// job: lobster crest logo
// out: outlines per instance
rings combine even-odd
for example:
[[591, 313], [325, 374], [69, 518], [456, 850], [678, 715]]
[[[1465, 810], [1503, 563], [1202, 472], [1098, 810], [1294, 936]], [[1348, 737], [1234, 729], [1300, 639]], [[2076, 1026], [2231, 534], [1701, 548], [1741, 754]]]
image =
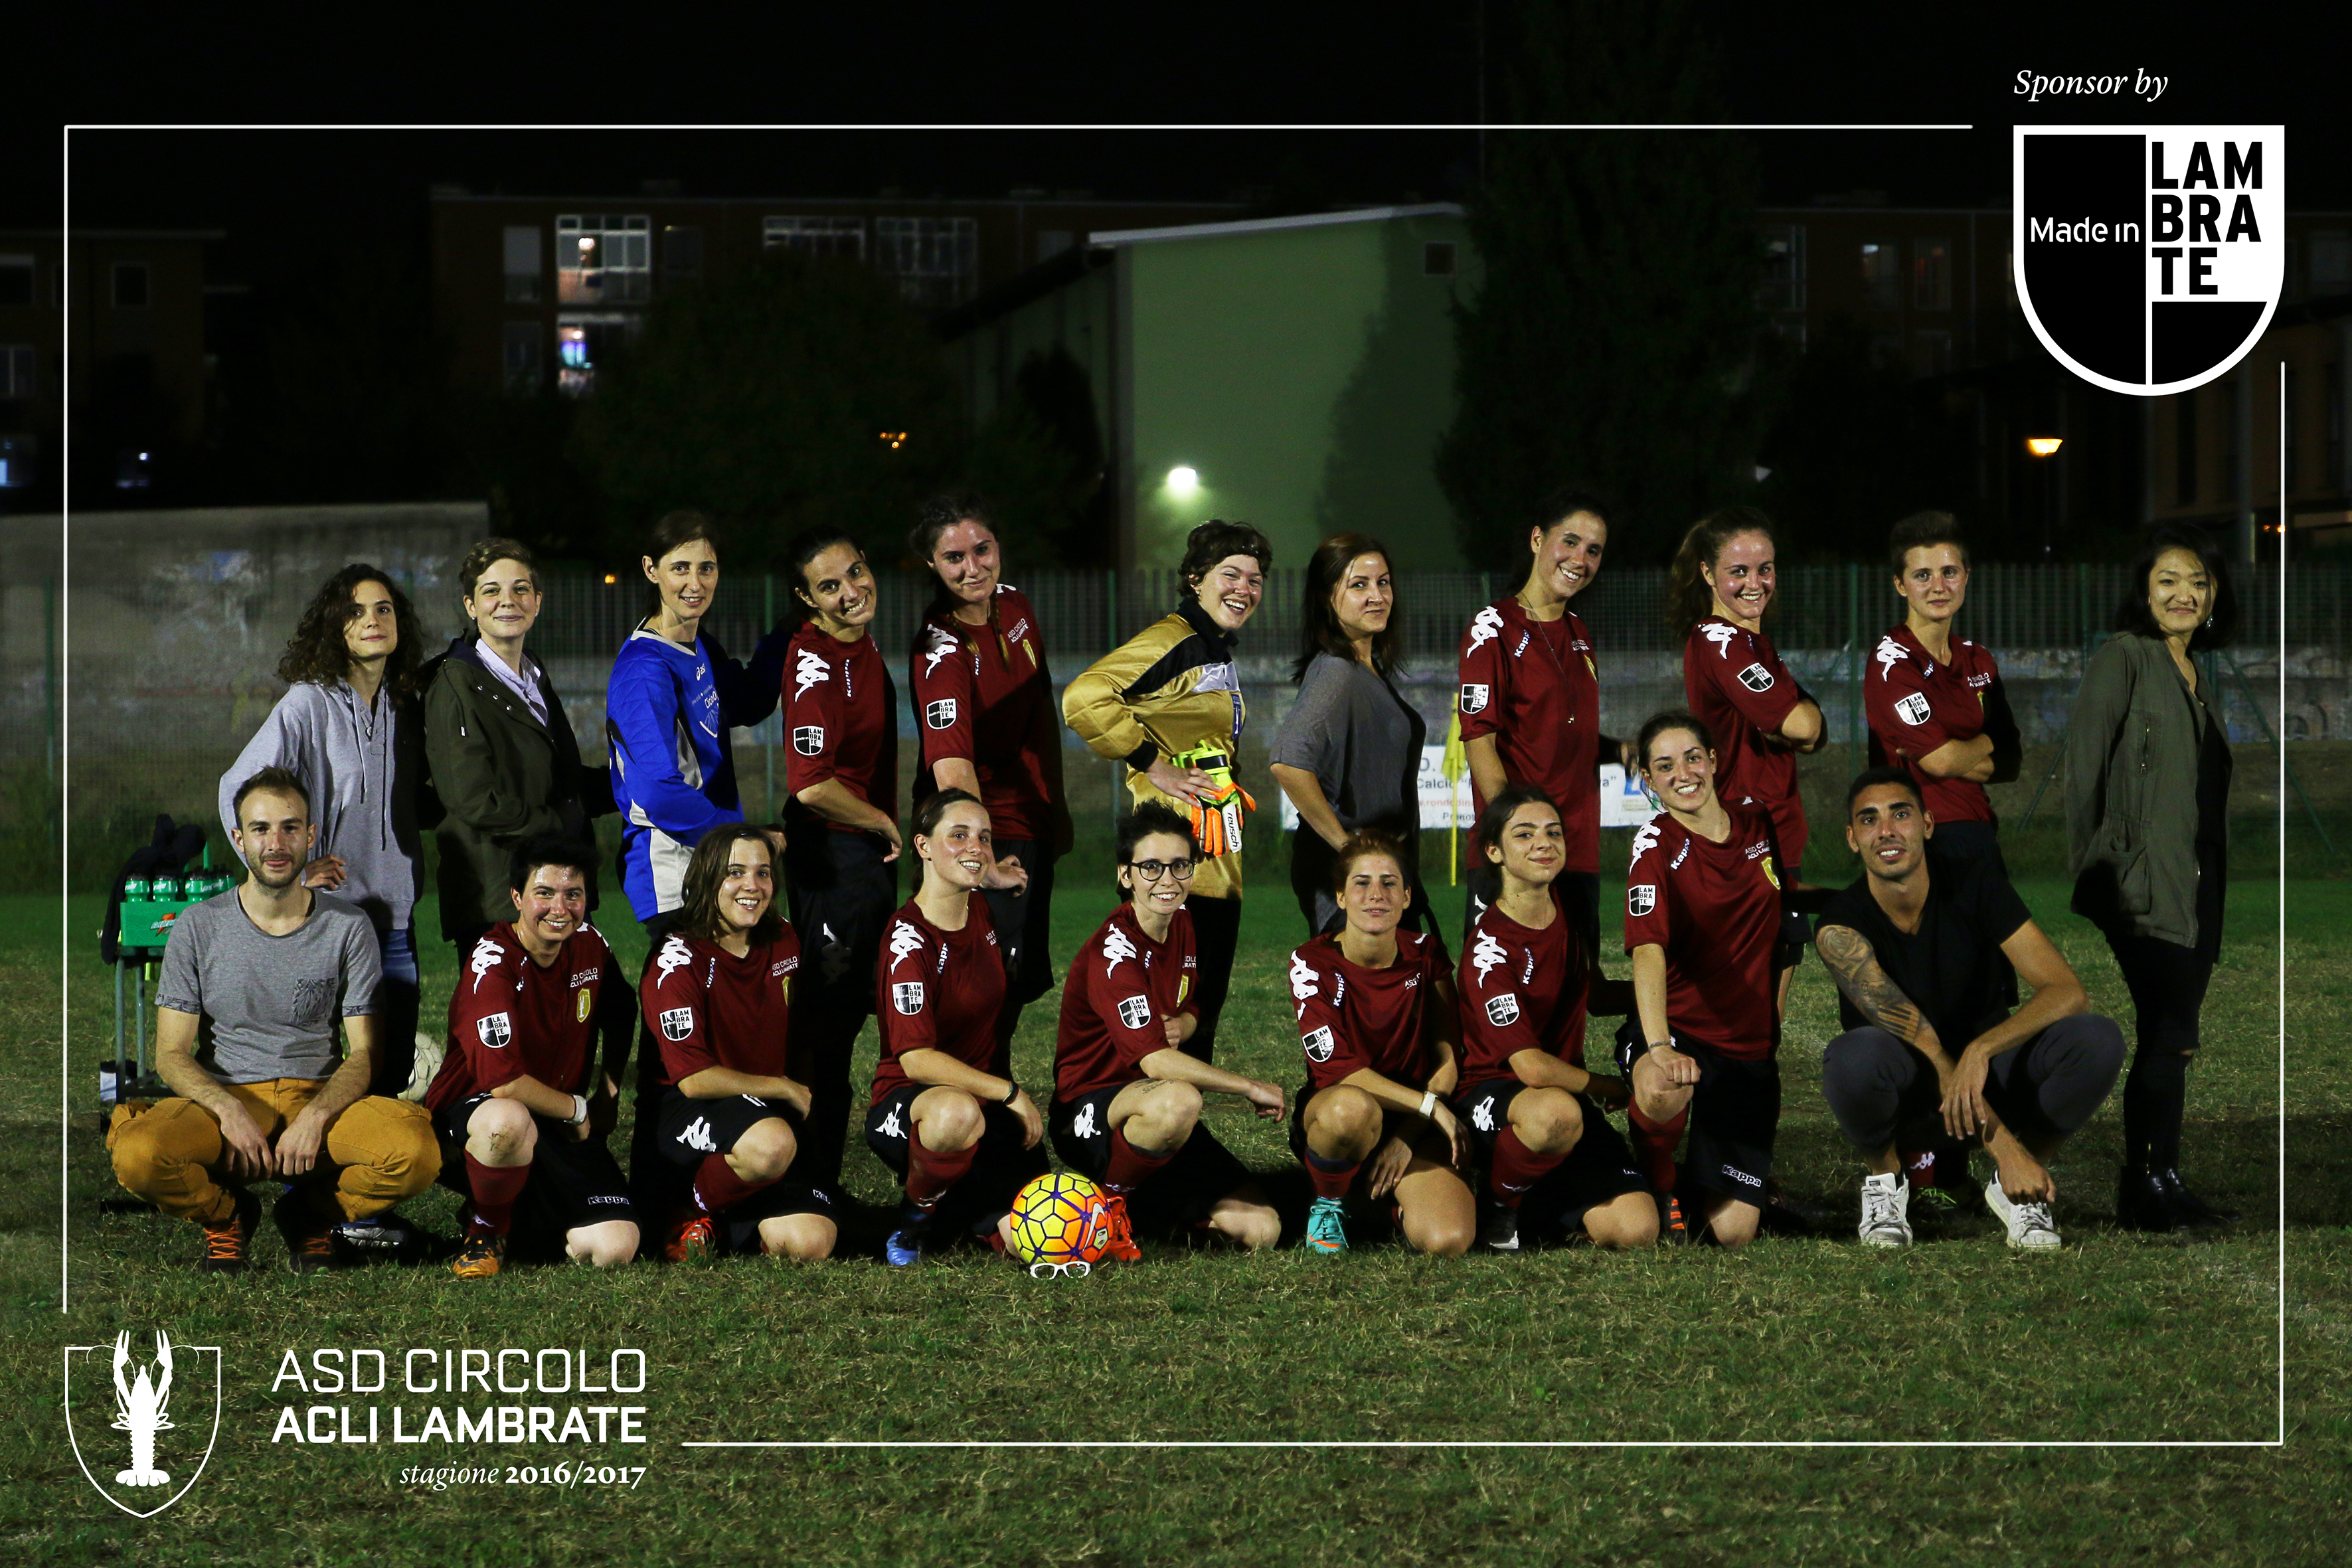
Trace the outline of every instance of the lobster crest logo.
[[[128, 1329], [110, 1345], [65, 1346], [64, 1391], [68, 1434], [83, 1473], [109, 1501], [135, 1518], [153, 1517], [185, 1495], [206, 1464], [218, 1429], [221, 1398], [221, 1354], [218, 1346], [173, 1345], [166, 1333], [157, 1332], [152, 1364], [134, 1364]], [[93, 1399], [89, 1409], [77, 1406], [76, 1373], [80, 1372], [86, 1395], [96, 1357], [110, 1356], [114, 1399], [110, 1418], [105, 1418], [105, 1406]], [[212, 1362], [209, 1416], [176, 1422], [171, 1418], [173, 1395], [182, 1393], [181, 1415], [187, 1416], [186, 1391], [192, 1380], [202, 1400], [204, 1359]], [[113, 1440], [82, 1429], [103, 1419], [103, 1430], [126, 1434], [129, 1445], [128, 1467], [110, 1470], [100, 1457], [111, 1451]], [[181, 1432], [191, 1434], [159, 1455], [158, 1437]], [[204, 1449], [193, 1451], [194, 1432], [204, 1431]], [[178, 1479], [177, 1490], [157, 1500], [157, 1494]]]

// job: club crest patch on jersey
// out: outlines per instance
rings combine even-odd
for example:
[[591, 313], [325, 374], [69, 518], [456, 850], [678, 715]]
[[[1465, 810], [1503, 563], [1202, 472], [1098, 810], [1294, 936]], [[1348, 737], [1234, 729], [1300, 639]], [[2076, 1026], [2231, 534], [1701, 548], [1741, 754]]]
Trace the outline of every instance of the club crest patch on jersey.
[[1328, 1061], [1334, 1053], [1335, 1042], [1331, 1029], [1328, 1026], [1318, 1028], [1302, 1037], [1302, 1047], [1305, 1054], [1310, 1061], [1319, 1063]]
[[1655, 908], [1655, 884], [1635, 884], [1628, 887], [1628, 915], [1634, 917], [1646, 916]]
[[822, 684], [831, 679], [832, 666], [822, 655], [804, 648], [797, 651], [793, 675], [794, 686], [793, 695], [796, 699], [815, 685]]
[[1738, 677], [1742, 685], [1753, 692], [1761, 694], [1770, 689], [1774, 684], [1774, 675], [1759, 662], [1751, 664], [1738, 672]]
[[575, 1021], [585, 1022], [591, 1016], [593, 1005], [593, 993], [590, 989], [583, 988], [575, 992]]
[[691, 1007], [681, 1007], [664, 1010], [659, 1016], [659, 1022], [665, 1038], [672, 1041], [682, 1041], [692, 1034], [694, 1028], [694, 1015]]
[[895, 1011], [905, 1016], [913, 1016], [922, 1011], [925, 1001], [925, 986], [922, 981], [895, 983], [892, 987], [892, 999]]
[[502, 1011], [478, 1019], [476, 1027], [478, 1039], [486, 1048], [496, 1050], [504, 1048], [510, 1043], [512, 1036], [510, 1014]]
[[1782, 884], [1777, 873], [1773, 857], [1768, 853], [1762, 857], [1760, 863], [1768, 881], [1776, 892], [1780, 891]]
[[1118, 1016], [1123, 1026], [1131, 1030], [1141, 1029], [1151, 1020], [1152, 1011], [1150, 1002], [1146, 997], [1139, 995], [1123, 998], [1118, 1005]]
[[1925, 694], [1914, 693], [1902, 697], [1895, 705], [1895, 712], [1907, 725], [1916, 727], [1926, 723], [1930, 714], [1930, 703]]
[[1460, 687], [1460, 711], [1466, 716], [1485, 712], [1490, 700], [1491, 689], [1488, 684], [1466, 683]]
[[926, 705], [925, 711], [926, 723], [930, 729], [940, 730], [953, 727], [958, 720], [960, 706], [957, 699], [951, 697], [934, 700]]
[[1496, 1027], [1506, 1027], [1517, 1021], [1520, 1016], [1520, 1009], [1516, 993], [1505, 993], [1499, 996], [1488, 998], [1485, 1005], [1486, 1013], [1490, 1023]]
[[792, 733], [792, 743], [795, 753], [805, 756], [817, 756], [824, 750], [825, 731], [822, 726], [795, 727]]

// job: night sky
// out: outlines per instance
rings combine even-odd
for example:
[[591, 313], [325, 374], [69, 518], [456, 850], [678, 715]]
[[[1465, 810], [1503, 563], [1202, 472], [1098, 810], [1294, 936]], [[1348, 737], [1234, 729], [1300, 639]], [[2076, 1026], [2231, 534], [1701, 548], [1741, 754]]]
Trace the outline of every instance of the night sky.
[[[1114, 24], [931, 23], [893, 11], [861, 32], [777, 21], [663, 24], [658, 13], [535, 12], [531, 37], [427, 7], [406, 13], [370, 47], [311, 50], [299, 37], [231, 43], [210, 16], [185, 30], [142, 17], [131, 41], [116, 32], [104, 71], [78, 72], [54, 116], [77, 122], [489, 120], [499, 122], [912, 122], [1475, 123], [1482, 113], [1480, 48], [1475, 5], [1362, 5], [1221, 13], [1212, 6], [1132, 10]], [[677, 180], [687, 194], [1005, 194], [1016, 186], [1087, 191], [1106, 198], [1229, 199], [1247, 192], [1303, 205], [1462, 196], [1475, 176], [1479, 137], [1467, 131], [880, 131], [807, 132], [269, 131], [237, 132], [160, 129], [71, 134], [74, 226], [218, 227], [231, 233], [220, 272], [254, 282], [353, 235], [421, 251], [426, 187], [437, 182], [532, 193], [632, 194], [646, 179]], [[2352, 141], [2342, 109], [2352, 24], [2255, 36], [2217, 24], [2218, 7], [2147, 5], [2011, 26], [1988, 7], [1807, 7], [1800, 25], [1781, 7], [1714, 7], [1733, 68], [1725, 120], [1969, 121], [1981, 129], [1961, 133], [1771, 132], [1755, 138], [1771, 204], [1868, 189], [1897, 205], [2005, 205], [2011, 123], [2287, 121], [2293, 208], [2352, 209]], [[0, 175], [0, 225], [53, 226], [60, 221], [59, 132], [30, 98]], [[2152, 111], [2131, 97], [2028, 103], [2011, 89], [2026, 68], [2048, 74], [2145, 69], [2172, 79]]]

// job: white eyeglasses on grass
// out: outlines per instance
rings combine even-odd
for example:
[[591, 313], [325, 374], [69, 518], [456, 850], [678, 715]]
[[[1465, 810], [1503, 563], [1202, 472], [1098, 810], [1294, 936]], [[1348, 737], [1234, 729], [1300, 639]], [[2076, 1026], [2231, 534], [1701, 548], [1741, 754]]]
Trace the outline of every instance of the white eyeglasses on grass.
[[1084, 1260], [1063, 1262], [1041, 1260], [1030, 1264], [1028, 1271], [1033, 1279], [1058, 1278], [1066, 1275], [1078, 1278], [1087, 1277], [1090, 1272], [1090, 1264]]

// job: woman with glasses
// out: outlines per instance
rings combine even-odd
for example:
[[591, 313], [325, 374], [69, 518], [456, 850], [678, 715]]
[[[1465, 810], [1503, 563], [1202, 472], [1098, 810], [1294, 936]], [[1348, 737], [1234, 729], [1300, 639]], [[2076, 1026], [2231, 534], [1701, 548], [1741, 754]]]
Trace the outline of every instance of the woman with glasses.
[[1202, 854], [1189, 902], [1197, 944], [1199, 1025], [1182, 1049], [1203, 1061], [1213, 1060], [1216, 1030], [1230, 981], [1240, 926], [1243, 824], [1255, 803], [1233, 778], [1246, 711], [1234, 659], [1236, 638], [1261, 601], [1273, 549], [1263, 534], [1245, 524], [1212, 520], [1191, 531], [1180, 571], [1185, 597], [1176, 610], [1067, 683], [1063, 698], [1064, 720], [1099, 756], [1124, 763], [1129, 789], [1137, 805], [1156, 801], [1189, 815]]
[[1307, 1222], [1307, 1245], [1327, 1256], [1349, 1249], [1345, 1202], [1388, 1203], [1408, 1244], [1423, 1252], [1458, 1256], [1475, 1239], [1475, 1202], [1460, 1171], [1467, 1147], [1465, 1134], [1448, 1103], [1460, 1077], [1456, 1000], [1439, 943], [1425, 934], [1399, 929], [1412, 896], [1399, 847], [1381, 834], [1353, 836], [1334, 858], [1335, 894], [1345, 921], [1339, 931], [1314, 938], [1293, 954], [1288, 975], [1307, 1074], [1292, 1123], [1292, 1147], [1306, 1166], [1315, 1197]]
[[551, 835], [571, 841], [587, 838], [589, 820], [614, 810], [607, 769], [584, 765], [564, 706], [543, 666], [523, 650], [543, 602], [532, 553], [515, 539], [489, 538], [470, 547], [459, 567], [464, 609], [473, 626], [437, 658], [425, 696], [425, 747], [445, 815], [437, 830], [439, 852], [436, 880], [443, 936], [457, 946], [461, 963], [487, 930], [511, 918], [508, 859], [525, 839]]
[[987, 806], [998, 855], [1019, 862], [1027, 873], [1025, 884], [986, 893], [992, 921], [1005, 949], [1012, 990], [1000, 1015], [997, 1070], [1008, 1066], [1010, 1043], [1023, 1009], [1052, 988], [1054, 976], [1048, 946], [1055, 861], [1070, 848], [1072, 827], [1064, 792], [1062, 747], [1042, 628], [1025, 595], [1001, 580], [1002, 554], [986, 504], [972, 493], [959, 491], [927, 501], [908, 545], [938, 579], [931, 602], [917, 630], [909, 664], [909, 686], [919, 752], [914, 782], [915, 807], [935, 789], [961, 788]]
[[1102, 1185], [1108, 1199], [1112, 1257], [1139, 1259], [1133, 1231], [1209, 1233], [1254, 1249], [1278, 1240], [1279, 1218], [1249, 1172], [1201, 1120], [1204, 1092], [1235, 1094], [1268, 1120], [1281, 1117], [1286, 1103], [1280, 1088], [1201, 1062], [1181, 1049], [1198, 1024], [1194, 1003], [1198, 975], [1187, 900], [1194, 872], [1195, 845], [1189, 822], [1168, 807], [1147, 802], [1121, 821], [1117, 838], [1118, 880], [1126, 898], [1075, 956], [1065, 983], [1055, 1054], [1055, 1090], [1048, 1118], [1055, 1149], [1066, 1164]]
[[963, 1233], [1005, 1246], [1010, 1201], [1024, 1183], [1047, 1170], [1041, 1112], [1016, 1081], [991, 1070], [996, 1044], [996, 1017], [1009, 988], [1002, 952], [982, 894], [1019, 869], [995, 860], [988, 810], [965, 790], [949, 789], [931, 794], [913, 819], [912, 846], [923, 870], [919, 890], [892, 918], [876, 986], [881, 1046], [866, 1130], [868, 1145], [902, 1181], [906, 1199], [896, 1228], [885, 1242], [886, 1261], [899, 1268], [919, 1262], [924, 1252]]

